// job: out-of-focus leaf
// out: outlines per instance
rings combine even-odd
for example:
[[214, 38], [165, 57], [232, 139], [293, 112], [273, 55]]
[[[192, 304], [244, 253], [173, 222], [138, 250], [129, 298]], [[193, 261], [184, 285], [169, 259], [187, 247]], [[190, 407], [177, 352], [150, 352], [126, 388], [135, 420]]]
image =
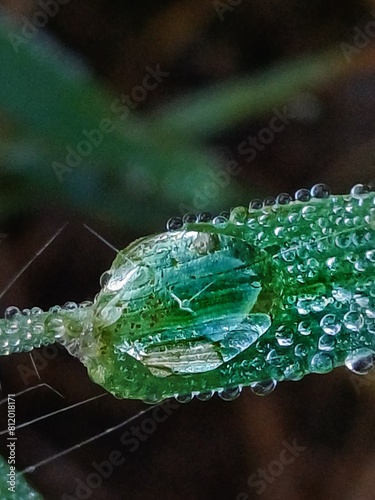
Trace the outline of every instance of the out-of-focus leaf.
[[205, 89], [196, 91], [164, 107], [162, 118], [158, 115], [153, 118], [159, 123], [160, 130], [173, 130], [176, 135], [184, 135], [192, 140], [201, 139], [218, 133], [242, 122], [247, 118], [257, 116], [272, 111], [273, 107], [285, 105], [288, 101], [299, 93], [314, 86], [319, 87], [346, 69], [348, 65], [342, 53], [335, 51], [329, 51], [324, 53], [284, 63], [256, 76], [244, 77], [216, 84]]
[[[199, 209], [194, 200], [193, 188], [205, 183], [208, 165], [214, 170], [217, 166], [216, 160], [210, 155], [168, 132], [160, 133], [157, 123], [150, 125], [130, 113], [123, 121], [111, 110], [114, 99], [94, 82], [93, 78], [81, 64], [74, 63], [60, 49], [56, 51], [49, 39], [44, 40], [48, 48], [32, 41], [18, 43], [20, 34], [18, 29], [2, 20], [0, 27], [0, 108], [25, 136], [30, 158], [20, 156], [19, 151], [9, 159], [6, 154], [2, 157], [4, 165], [8, 165], [17, 176], [43, 198], [60, 199], [86, 211], [118, 217], [124, 225], [149, 227], [151, 219], [177, 214], [181, 205]], [[66, 163], [67, 147], [76, 150], [78, 142], [87, 139], [84, 132], [97, 129], [104, 118], [112, 121], [114, 130], [105, 135], [100, 144], [71, 172], [64, 174], [63, 183], [59, 182], [52, 167], [53, 162]], [[232, 203], [235, 198], [235, 183], [231, 182], [219, 198], [208, 198], [208, 208], [219, 208], [219, 203]], [[31, 199], [25, 199], [25, 203], [30, 203]]]

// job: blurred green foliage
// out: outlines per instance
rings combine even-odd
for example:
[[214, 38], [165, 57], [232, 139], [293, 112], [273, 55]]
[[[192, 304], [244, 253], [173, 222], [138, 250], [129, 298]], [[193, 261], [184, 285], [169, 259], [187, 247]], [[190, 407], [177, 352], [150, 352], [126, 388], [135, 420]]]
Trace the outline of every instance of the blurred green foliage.
[[[208, 147], [206, 140], [252, 117], [271, 111], [273, 107], [286, 104], [291, 98], [312, 85], [320, 85], [337, 74], [343, 68], [343, 58], [331, 51], [287, 62], [255, 77], [228, 80], [175, 100], [157, 111], [141, 118], [133, 112], [123, 116], [114, 113], [116, 96], [112, 96], [98, 84], [88, 70], [49, 40], [18, 42], [19, 29], [2, 18], [0, 26], [0, 58], [1, 62], [0, 83], [0, 106], [3, 116], [0, 132], [1, 190], [0, 216], [4, 217], [22, 210], [29, 210], [49, 202], [65, 203], [71, 210], [77, 210], [110, 220], [123, 226], [146, 230], [173, 215], [179, 215], [187, 208], [197, 211], [196, 188], [208, 183], [207, 170], [211, 170], [211, 180], [224, 165]], [[220, 211], [240, 202], [246, 203], [251, 194], [242, 192], [238, 182], [234, 179], [221, 189], [220, 196], [209, 198], [208, 209]], [[110, 132], [103, 133], [88, 155], [77, 157], [80, 142], [87, 139], [87, 133], [95, 136], [104, 119], [110, 125]], [[73, 164], [65, 161], [68, 154], [73, 155]]]

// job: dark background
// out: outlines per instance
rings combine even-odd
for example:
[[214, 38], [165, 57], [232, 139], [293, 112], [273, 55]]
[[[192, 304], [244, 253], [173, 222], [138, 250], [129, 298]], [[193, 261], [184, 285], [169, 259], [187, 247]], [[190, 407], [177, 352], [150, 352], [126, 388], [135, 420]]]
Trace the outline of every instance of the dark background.
[[[107, 460], [112, 450], [120, 450], [126, 461], [88, 497], [94, 499], [205, 499], [323, 499], [372, 500], [375, 496], [374, 384], [371, 376], [360, 380], [342, 368], [326, 376], [312, 375], [297, 383], [282, 383], [270, 397], [257, 398], [247, 388], [235, 402], [226, 403], [216, 397], [205, 403], [195, 400], [174, 411], [132, 454], [120, 441], [121, 434], [132, 425], [141, 425], [144, 417], [40, 467], [26, 477], [48, 500], [62, 498], [64, 493], [76, 496], [77, 477], [86, 482], [93, 463]], [[145, 67], [159, 65], [171, 74], [134, 112], [141, 118], [192, 91], [239, 76], [258, 74], [283, 60], [297, 60], [314, 51], [340, 47], [341, 42], [353, 43], [354, 28], [370, 22], [374, 1], [245, 0], [219, 17], [214, 1], [129, 2], [96, 0], [71, 1], [43, 28], [93, 70], [99, 83], [115, 95], [129, 92], [144, 77]], [[372, 40], [339, 77], [312, 87], [288, 102], [297, 117], [250, 164], [236, 152], [238, 144], [267, 125], [273, 114], [269, 110], [212, 137], [208, 145], [226, 161], [236, 159], [243, 168], [236, 181], [252, 197], [289, 192], [321, 182], [329, 184], [335, 192], [345, 192], [358, 182], [371, 182], [375, 177], [375, 54]], [[69, 224], [0, 298], [1, 311], [13, 304], [21, 308], [37, 305], [44, 308], [71, 300], [78, 302], [95, 297], [101, 273], [108, 269], [115, 253], [82, 225], [87, 224], [119, 249], [144, 234], [162, 231], [164, 226], [142, 220], [142, 230], [113, 222], [103, 206], [103, 214], [80, 211], [62, 201], [53, 205], [38, 202], [2, 215], [2, 242], [0, 246], [0, 290], [4, 289], [67, 220]], [[24, 469], [127, 420], [146, 408], [141, 402], [118, 400], [109, 395], [19, 430], [17, 448], [18, 469]], [[17, 398], [18, 424], [103, 393], [102, 389], [91, 382], [81, 364], [61, 349], [47, 363], [34, 352], [41, 379], [31, 375], [26, 386], [20, 375], [20, 367], [33, 369], [28, 353], [0, 359], [3, 395], [43, 383], [58, 391], [63, 398], [44, 385]], [[246, 481], [259, 468], [267, 469], [293, 439], [305, 449], [272, 480], [261, 494]], [[40, 8], [35, 1], [0, 1], [18, 22]], [[1, 429], [6, 427], [3, 407]], [[165, 201], [160, 193], [160, 210]], [[5, 455], [5, 441], [0, 448]]]

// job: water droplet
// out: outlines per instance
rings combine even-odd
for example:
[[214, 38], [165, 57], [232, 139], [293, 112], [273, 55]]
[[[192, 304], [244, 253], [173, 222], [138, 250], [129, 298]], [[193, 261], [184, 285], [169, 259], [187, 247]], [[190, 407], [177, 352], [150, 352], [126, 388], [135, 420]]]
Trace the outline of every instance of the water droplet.
[[214, 391], [205, 391], [207, 392], [202, 392], [196, 396], [198, 400], [203, 401], [207, 401], [211, 399], [214, 394]]
[[143, 400], [144, 403], [147, 404], [153, 405], [158, 403], [163, 400], [163, 397], [159, 395], [153, 394], [148, 394]]
[[365, 375], [374, 367], [375, 357], [375, 352], [368, 348], [360, 348], [355, 350], [345, 358], [345, 366], [351, 371], [357, 374], [361, 375]]
[[318, 347], [320, 350], [325, 351], [331, 351], [335, 348], [336, 342], [336, 340], [334, 336], [330, 335], [324, 335], [319, 338]]
[[325, 373], [330, 372], [333, 368], [333, 362], [331, 356], [325, 353], [316, 353], [312, 358], [310, 362], [310, 367], [312, 372], [317, 373]]
[[183, 216], [183, 223], [189, 224], [191, 223], [195, 223], [197, 221], [197, 217], [196, 215], [191, 213], [188, 213]]
[[105, 271], [101, 276], [99, 281], [100, 285], [101, 288], [105, 288], [110, 280], [112, 275], [110, 271]]
[[177, 395], [175, 397], [176, 401], [183, 404], [186, 403], [190, 402], [193, 398], [193, 394], [189, 393], [191, 394], [187, 394]]
[[76, 310], [78, 307], [78, 305], [74, 302], [67, 302], [63, 307], [63, 309], [73, 311], [71, 310]]
[[300, 357], [304, 357], [307, 355], [308, 351], [307, 347], [303, 344], [297, 344], [295, 347], [294, 351], [296, 356]]
[[39, 315], [43, 313], [43, 310], [41, 308], [37, 307], [33, 307], [31, 310], [31, 314], [34, 316], [35, 316]]
[[266, 361], [271, 365], [277, 367], [282, 365], [283, 361], [283, 356], [278, 353], [275, 349], [271, 349], [267, 355], [266, 357]]
[[280, 326], [275, 333], [275, 337], [278, 343], [281, 347], [284, 347], [289, 346], [293, 344], [293, 332], [286, 327], [284, 326]]
[[358, 185], [353, 186], [350, 192], [351, 196], [356, 199], [360, 199], [364, 198], [371, 193], [371, 190], [369, 186], [361, 184], [356, 184]]
[[234, 387], [236, 388], [231, 388], [225, 389], [221, 391], [218, 391], [218, 395], [222, 400], [227, 401], [231, 401], [235, 399], [240, 395], [242, 391], [242, 387]]
[[224, 211], [220, 213], [220, 216], [226, 218], [224, 219], [229, 220], [230, 214], [228, 211]]
[[172, 217], [174, 218], [170, 218], [167, 223], [167, 230], [170, 231], [176, 231], [182, 228], [183, 227], [183, 223], [182, 218], [178, 217]]
[[311, 199], [311, 195], [309, 190], [307, 189], [299, 189], [295, 194], [295, 199], [298, 201], [303, 202], [307, 202]]
[[248, 210], [244, 207], [240, 206], [233, 209], [232, 210], [230, 214], [230, 221], [235, 224], [239, 225], [245, 223], [248, 217]]
[[212, 220], [212, 223], [216, 226], [218, 226], [226, 224], [228, 219], [225, 217], [221, 215], [217, 216]]
[[300, 380], [303, 376], [303, 372], [298, 361], [295, 362], [295, 363], [288, 366], [284, 371], [284, 375], [286, 379], [295, 381]]
[[335, 335], [339, 333], [341, 329], [341, 324], [334, 314], [327, 314], [321, 319], [320, 323], [321, 329], [322, 327], [323, 332], [329, 335]]
[[311, 323], [307, 321], [303, 321], [298, 324], [298, 330], [301, 335], [306, 335], [304, 336], [310, 335], [312, 330], [311, 327]]
[[344, 315], [344, 324], [347, 329], [354, 332], [359, 332], [362, 328], [364, 325], [364, 318], [362, 314], [356, 311], [350, 311]]
[[198, 222], [201, 222], [205, 223], [210, 222], [212, 218], [212, 214], [209, 212], [203, 212], [198, 215]]
[[260, 210], [262, 208], [263, 204], [262, 200], [258, 199], [255, 199], [250, 202], [249, 207], [250, 210]]
[[15, 316], [20, 313], [20, 309], [18, 307], [14, 306], [11, 306], [7, 308], [4, 315], [6, 319], [10, 320], [11, 319]]
[[278, 385], [277, 384], [276, 380], [273, 379], [269, 380], [252, 383], [250, 386], [251, 391], [256, 395], [259, 396], [266, 396], [272, 393], [276, 387]]
[[315, 198], [323, 199], [324, 198], [328, 198], [330, 194], [330, 190], [327, 185], [323, 183], [319, 183], [319, 184], [314, 185], [311, 190], [311, 196]]
[[332, 295], [336, 301], [343, 303], [349, 302], [351, 300], [351, 296], [352, 296], [351, 292], [342, 288], [338, 287], [340, 288], [334, 289], [332, 291]]
[[266, 207], [272, 206], [276, 204], [276, 199], [273, 197], [267, 197], [263, 202], [263, 206]]
[[292, 197], [287, 193], [282, 193], [278, 195], [276, 199], [277, 204], [281, 205], [285, 205], [291, 202], [292, 201]]

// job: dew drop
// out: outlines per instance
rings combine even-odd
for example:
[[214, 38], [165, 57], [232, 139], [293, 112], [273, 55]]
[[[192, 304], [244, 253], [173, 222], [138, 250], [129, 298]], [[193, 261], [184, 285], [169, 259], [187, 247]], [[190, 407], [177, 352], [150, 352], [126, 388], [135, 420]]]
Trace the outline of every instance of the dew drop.
[[172, 217], [174, 218], [170, 218], [167, 223], [167, 230], [170, 231], [176, 231], [182, 228], [183, 227], [183, 223], [182, 218], [178, 217]]
[[333, 368], [333, 362], [331, 356], [325, 353], [316, 353], [312, 358], [310, 362], [310, 367], [312, 372], [317, 373], [325, 373], [330, 372]]
[[250, 210], [260, 210], [262, 208], [263, 204], [263, 202], [259, 199], [255, 199], [250, 202], [249, 207]]
[[334, 336], [330, 335], [323, 335], [319, 338], [318, 347], [319, 349], [323, 351], [330, 351], [334, 350], [336, 344], [336, 340]]
[[298, 201], [303, 202], [307, 202], [311, 199], [311, 195], [309, 190], [307, 189], [299, 189], [295, 194], [295, 199]]
[[292, 201], [292, 197], [287, 193], [282, 193], [278, 195], [276, 199], [277, 204], [281, 205], [285, 205], [291, 202]]
[[285, 347], [289, 346], [293, 344], [293, 332], [286, 327], [284, 326], [280, 326], [275, 333], [275, 337], [279, 346], [284, 347]]
[[147, 404], [153, 405], [158, 403], [163, 400], [162, 396], [158, 396], [155, 394], [150, 394], [144, 398], [143, 401], [146, 405]]
[[214, 395], [214, 391], [205, 391], [207, 392], [202, 392], [196, 396], [198, 400], [202, 401], [206, 401], [210, 400], [213, 396]]
[[321, 319], [320, 324], [321, 327], [324, 333], [328, 335], [333, 335], [333, 336], [339, 333], [341, 329], [341, 325], [340, 320], [339, 322], [334, 314], [327, 314]]
[[367, 195], [371, 193], [371, 190], [369, 186], [361, 184], [356, 184], [358, 185], [353, 186], [350, 192], [352, 198], [358, 199], [362, 199], [363, 198]]
[[209, 212], [203, 212], [198, 215], [198, 222], [201, 222], [205, 223], [210, 222], [212, 218], [212, 214]]
[[5, 318], [9, 320], [13, 318], [18, 314], [20, 313], [20, 309], [18, 307], [14, 306], [11, 306], [7, 308], [5, 312]]
[[215, 226], [218, 226], [226, 224], [227, 220], [227, 218], [221, 215], [219, 215], [214, 218], [212, 222]]
[[245, 223], [248, 217], [248, 210], [244, 207], [240, 206], [233, 209], [230, 214], [230, 221], [235, 224], [240, 225]]
[[263, 202], [263, 206], [265, 207], [269, 207], [275, 205], [276, 203], [276, 199], [273, 197], [267, 197]]
[[197, 221], [197, 217], [196, 215], [191, 213], [188, 213], [183, 216], [183, 223], [187, 223], [187, 224], [191, 223], [195, 223]]
[[298, 330], [301, 335], [306, 335], [304, 336], [310, 335], [312, 331], [311, 328], [311, 323], [307, 321], [303, 321], [298, 324]]
[[101, 275], [99, 282], [101, 288], [105, 288], [110, 280], [112, 275], [111, 272], [107, 271]]
[[252, 383], [250, 386], [251, 391], [256, 395], [259, 396], [266, 396], [272, 393], [276, 387], [278, 385], [277, 384], [276, 380], [273, 379], [269, 380]]
[[78, 305], [74, 302], [67, 302], [63, 307], [63, 309], [73, 311], [71, 310], [76, 310], [78, 307]]
[[315, 198], [323, 199], [324, 198], [328, 198], [330, 194], [330, 190], [327, 185], [323, 183], [319, 183], [319, 184], [314, 185], [311, 190], [311, 196]]
[[236, 388], [231, 388], [225, 389], [221, 391], [218, 391], [218, 395], [222, 400], [227, 401], [232, 401], [237, 398], [241, 394], [242, 388], [240, 387], [234, 387]]
[[350, 311], [344, 315], [344, 324], [347, 329], [354, 332], [359, 332], [362, 328], [364, 325], [364, 318], [362, 314], [358, 312], [354, 311]]
[[348, 369], [354, 373], [361, 375], [365, 375], [374, 367], [375, 357], [375, 352], [368, 348], [360, 348], [355, 350], [345, 358], [345, 365]]
[[177, 395], [175, 397], [176, 401], [183, 404], [185, 403], [189, 403], [193, 398], [193, 394], [189, 393], [191, 394], [187, 394]]

